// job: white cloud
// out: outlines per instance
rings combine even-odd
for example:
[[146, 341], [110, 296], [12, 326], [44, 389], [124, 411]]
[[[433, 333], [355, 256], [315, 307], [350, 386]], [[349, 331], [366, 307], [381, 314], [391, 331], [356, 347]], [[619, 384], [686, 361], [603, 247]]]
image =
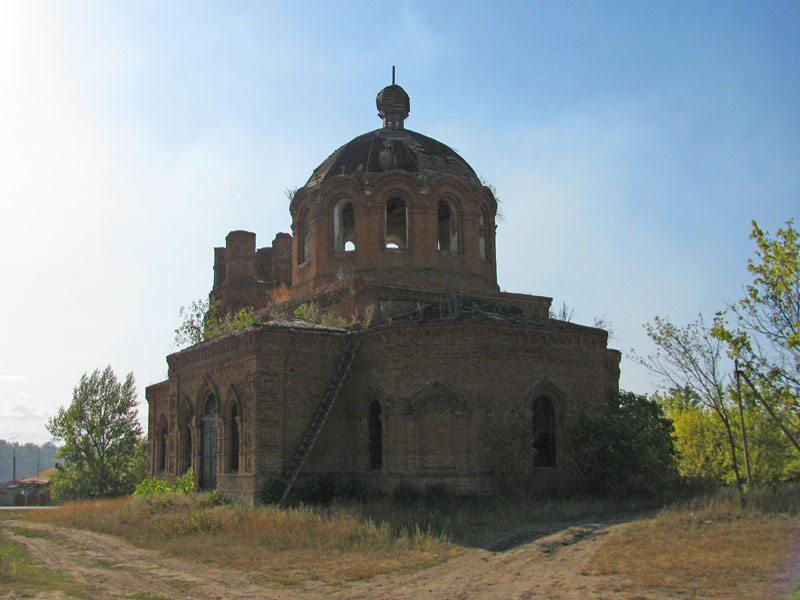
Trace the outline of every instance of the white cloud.
[[47, 411], [39, 407], [23, 401], [12, 401], [0, 396], [0, 420], [17, 421], [36, 421], [43, 422], [50, 416]]

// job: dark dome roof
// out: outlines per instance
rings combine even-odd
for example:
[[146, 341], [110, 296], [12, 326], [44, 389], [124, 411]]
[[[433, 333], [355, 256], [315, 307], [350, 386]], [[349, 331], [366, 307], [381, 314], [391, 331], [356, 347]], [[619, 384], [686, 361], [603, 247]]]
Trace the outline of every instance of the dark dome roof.
[[471, 185], [481, 185], [474, 171], [465, 160], [449, 147], [436, 140], [410, 130], [384, 127], [357, 137], [335, 151], [313, 172], [306, 186], [316, 186], [333, 177], [340, 175], [354, 175], [368, 172], [377, 173], [398, 170], [434, 175], [447, 174], [459, 177]]

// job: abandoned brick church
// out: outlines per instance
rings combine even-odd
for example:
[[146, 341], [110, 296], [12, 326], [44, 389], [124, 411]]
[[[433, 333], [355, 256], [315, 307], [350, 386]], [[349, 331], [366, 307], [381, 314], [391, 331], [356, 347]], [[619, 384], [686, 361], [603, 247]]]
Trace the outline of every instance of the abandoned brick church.
[[[403, 483], [419, 486], [438, 483], [459, 491], [490, 491], [493, 482], [480, 458], [479, 435], [491, 411], [523, 415], [535, 432], [536, 466], [544, 478], [560, 467], [570, 425], [582, 413], [597, 414], [618, 392], [620, 352], [607, 348], [607, 331], [549, 318], [551, 298], [500, 292], [496, 280], [495, 230], [496, 199], [467, 163], [447, 145], [405, 128], [411, 104], [405, 91], [394, 83], [378, 93], [377, 104], [383, 127], [353, 139], [330, 155], [291, 198], [292, 234], [278, 233], [270, 247], [256, 248], [255, 233], [234, 230], [214, 253], [214, 281], [211, 296], [225, 313], [252, 306], [263, 322], [197, 344], [168, 356], [169, 379], [146, 388], [149, 411], [149, 475], [171, 481], [192, 466], [200, 489], [218, 488], [247, 502], [257, 502], [264, 484], [279, 479], [300, 486], [318, 474], [339, 476], [387, 490]], [[301, 306], [348, 319], [350, 327], [315, 325], [291, 317]]]

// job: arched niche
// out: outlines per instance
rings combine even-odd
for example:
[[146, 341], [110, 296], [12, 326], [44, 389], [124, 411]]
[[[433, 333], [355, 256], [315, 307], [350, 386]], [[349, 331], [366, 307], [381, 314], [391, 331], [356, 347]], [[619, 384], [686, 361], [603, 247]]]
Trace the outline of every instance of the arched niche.
[[350, 252], [356, 250], [355, 229], [355, 211], [353, 201], [348, 197], [342, 197], [334, 204], [333, 215], [333, 222], [334, 252]]
[[412, 400], [410, 408], [416, 422], [417, 442], [420, 470], [424, 472], [452, 472], [457, 469], [462, 458], [466, 453], [466, 405], [462, 397], [451, 387], [440, 382], [435, 382], [426, 386], [416, 394]]
[[437, 210], [437, 251], [444, 252], [457, 253], [459, 246], [459, 211], [456, 203], [452, 198], [446, 197], [438, 201]]
[[385, 204], [384, 215], [384, 224], [385, 228], [384, 245], [386, 249], [395, 250], [403, 250], [408, 248], [408, 207], [407, 202], [400, 194], [391, 194]]

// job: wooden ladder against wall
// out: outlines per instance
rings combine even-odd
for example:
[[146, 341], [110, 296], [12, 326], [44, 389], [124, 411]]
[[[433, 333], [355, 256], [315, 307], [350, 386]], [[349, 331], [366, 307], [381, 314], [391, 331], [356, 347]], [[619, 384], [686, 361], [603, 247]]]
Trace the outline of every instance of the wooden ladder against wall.
[[341, 357], [336, 371], [329, 384], [310, 424], [304, 435], [302, 440], [287, 468], [284, 479], [286, 486], [279, 503], [279, 507], [283, 505], [295, 482], [306, 460], [314, 446], [325, 424], [342, 386], [351, 369], [356, 352], [360, 343], [360, 339], [351, 336]]

